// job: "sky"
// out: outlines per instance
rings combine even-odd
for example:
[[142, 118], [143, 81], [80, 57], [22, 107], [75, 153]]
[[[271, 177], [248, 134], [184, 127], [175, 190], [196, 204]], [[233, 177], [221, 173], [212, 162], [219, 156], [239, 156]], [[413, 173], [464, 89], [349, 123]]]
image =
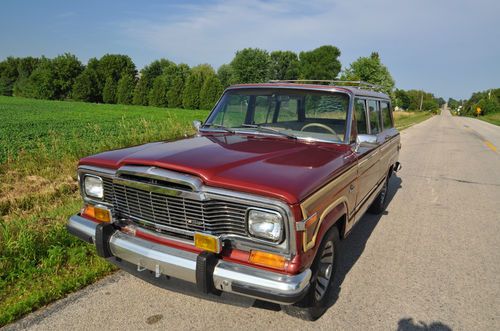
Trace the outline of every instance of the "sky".
[[87, 0], [43, 1], [3, 0], [0, 4], [0, 60], [10, 56], [42, 56], [52, 57], [68, 52], [75, 54], [84, 64], [92, 57], [99, 57], [107, 53], [128, 54], [139, 69], [156, 59], [166, 58], [178, 63], [186, 63], [192, 66], [202, 63], [209, 63], [215, 68], [231, 61], [236, 51], [248, 47], [256, 47], [271, 51], [276, 50], [307, 51], [323, 45], [336, 45], [342, 52], [340, 59], [344, 68], [361, 56], [369, 56], [372, 51], [378, 52], [395, 80], [397, 88], [426, 90], [446, 99], [450, 97], [457, 99], [469, 98], [472, 92], [500, 87], [500, 0], [463, 1], [459, 0], [356, 0], [306, 0], [246, 1], [236, 0], [182, 1], [155, 0], [143, 1], [102, 1]]

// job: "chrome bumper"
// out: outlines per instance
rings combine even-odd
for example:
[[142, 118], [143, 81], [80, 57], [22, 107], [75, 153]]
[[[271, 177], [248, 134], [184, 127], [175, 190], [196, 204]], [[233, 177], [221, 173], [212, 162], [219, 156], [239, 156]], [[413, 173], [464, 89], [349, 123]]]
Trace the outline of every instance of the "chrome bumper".
[[[312, 272], [308, 269], [298, 275], [286, 275], [260, 269], [236, 263], [219, 260], [214, 265], [213, 272], [199, 266], [198, 254], [151, 242], [116, 230], [109, 238], [109, 248], [112, 255], [137, 266], [139, 270], [149, 270], [155, 273], [156, 277], [166, 275], [195, 284], [199, 282], [201, 269], [212, 274], [207, 275], [213, 282], [213, 286], [217, 291], [230, 292], [267, 301], [283, 304], [291, 304], [300, 300], [307, 291]], [[74, 215], [69, 220], [67, 226], [69, 232], [79, 238], [88, 242], [95, 243], [97, 224], [78, 215]]]

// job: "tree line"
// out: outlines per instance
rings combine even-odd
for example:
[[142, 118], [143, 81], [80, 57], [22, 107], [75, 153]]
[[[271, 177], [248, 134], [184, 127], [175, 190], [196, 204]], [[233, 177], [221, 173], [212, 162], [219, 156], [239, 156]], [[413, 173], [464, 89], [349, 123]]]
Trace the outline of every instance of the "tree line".
[[446, 102], [443, 98], [437, 97], [432, 93], [421, 90], [409, 90], [395, 89], [393, 99], [393, 104], [398, 107], [404, 110], [423, 111], [431, 111], [436, 110], [444, 105]]
[[[231, 62], [222, 65], [216, 70], [208, 64], [202, 64], [192, 67], [182, 63], [178, 64], [166, 59], [156, 60], [138, 71], [130, 56], [118, 54], [107, 54], [98, 59], [92, 57], [85, 66], [75, 55], [67, 53], [51, 59], [44, 57], [10, 57], [0, 62], [0, 95], [56, 100], [73, 100], [98, 103], [110, 103], [144, 105], [193, 109], [211, 109], [224, 89], [232, 84], [245, 83], [259, 83], [271, 80], [293, 80], [297, 79], [316, 80], [361, 80], [381, 86], [382, 91], [391, 95], [395, 103], [404, 109], [427, 110], [438, 108], [442, 99], [435, 98], [432, 94], [419, 91], [394, 90], [395, 83], [388, 69], [381, 61], [379, 54], [374, 52], [369, 56], [359, 58], [341, 71], [340, 50], [333, 45], [325, 45], [312, 50], [297, 53], [290, 51], [268, 51], [256, 48], [247, 48], [237, 51]], [[422, 107], [418, 104], [424, 94]]]
[[[495, 89], [490, 89], [485, 91], [481, 91], [473, 93], [471, 97], [467, 100], [456, 100], [452, 98], [449, 98], [448, 105], [453, 111], [457, 112], [461, 115], [470, 116], [474, 116], [483, 115], [500, 112], [500, 87]], [[478, 107], [480, 109], [480, 113], [478, 115], [477, 111]]]

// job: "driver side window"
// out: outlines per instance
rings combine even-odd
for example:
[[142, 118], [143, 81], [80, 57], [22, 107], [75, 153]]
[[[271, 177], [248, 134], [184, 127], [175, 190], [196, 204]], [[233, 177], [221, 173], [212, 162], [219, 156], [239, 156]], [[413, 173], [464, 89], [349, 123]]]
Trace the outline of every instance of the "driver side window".
[[356, 99], [355, 106], [355, 112], [357, 127], [357, 133], [360, 134], [366, 134], [368, 133], [366, 120], [366, 109], [365, 100], [361, 99]]

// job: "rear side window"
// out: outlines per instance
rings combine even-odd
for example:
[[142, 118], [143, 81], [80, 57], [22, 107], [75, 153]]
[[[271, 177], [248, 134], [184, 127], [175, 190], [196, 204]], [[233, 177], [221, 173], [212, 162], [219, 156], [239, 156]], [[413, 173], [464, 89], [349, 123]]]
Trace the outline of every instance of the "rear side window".
[[368, 100], [369, 117], [371, 134], [378, 134], [380, 131], [380, 111], [378, 106], [378, 102], [374, 100]]
[[357, 127], [357, 133], [360, 134], [367, 134], [368, 132], [367, 128], [366, 115], [366, 109], [365, 100], [360, 99], [356, 99], [355, 106], [355, 112]]
[[388, 102], [382, 102], [380, 103], [381, 109], [382, 121], [383, 127], [384, 129], [388, 129], [393, 127], [389, 104]]

